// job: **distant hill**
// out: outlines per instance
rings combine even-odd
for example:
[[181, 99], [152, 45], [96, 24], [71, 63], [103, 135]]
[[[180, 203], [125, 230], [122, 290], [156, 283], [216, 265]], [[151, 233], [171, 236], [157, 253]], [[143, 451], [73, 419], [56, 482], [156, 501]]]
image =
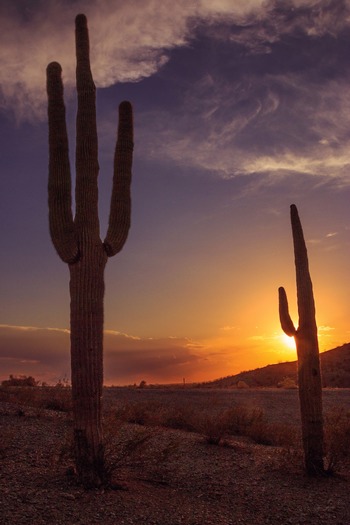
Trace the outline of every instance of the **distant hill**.
[[[234, 388], [247, 386], [250, 387], [275, 387], [284, 382], [286, 378], [290, 378], [290, 384], [297, 381], [297, 361], [292, 361], [270, 365], [250, 371], [245, 371], [235, 375], [229, 376], [203, 384], [202, 386], [214, 388]], [[344, 388], [350, 388], [350, 342], [334, 349], [324, 352], [320, 354], [321, 370], [323, 387]]]

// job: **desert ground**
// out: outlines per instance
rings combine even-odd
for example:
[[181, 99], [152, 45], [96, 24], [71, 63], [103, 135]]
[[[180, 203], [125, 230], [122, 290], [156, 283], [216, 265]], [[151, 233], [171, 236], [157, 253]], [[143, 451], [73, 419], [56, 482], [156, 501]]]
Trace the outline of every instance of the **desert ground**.
[[34, 524], [178, 525], [256, 525], [274, 524], [350, 525], [350, 465], [348, 453], [349, 433], [350, 390], [325, 390], [323, 395], [327, 440], [327, 462], [334, 461], [333, 474], [317, 479], [307, 477], [304, 472], [300, 441], [298, 395], [296, 390], [267, 389], [255, 390], [145, 389], [112, 388], [105, 391], [104, 414], [107, 459], [111, 467], [115, 489], [86, 491], [75, 484], [71, 451], [71, 436], [72, 422], [69, 407], [69, 389], [37, 389], [21, 392], [0, 392], [0, 450], [1, 524]]

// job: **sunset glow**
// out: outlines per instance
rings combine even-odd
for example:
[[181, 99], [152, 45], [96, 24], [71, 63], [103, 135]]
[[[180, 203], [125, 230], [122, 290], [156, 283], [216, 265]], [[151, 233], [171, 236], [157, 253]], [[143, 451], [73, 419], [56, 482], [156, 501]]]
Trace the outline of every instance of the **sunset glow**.
[[92, 68], [97, 88], [97, 111], [99, 142], [99, 213], [102, 239], [106, 233], [111, 190], [118, 103], [126, 98], [133, 103], [135, 126], [131, 230], [123, 251], [108, 263], [105, 279], [105, 384], [159, 383], [209, 380], [273, 363], [296, 360], [295, 342], [280, 329], [277, 287], [286, 288], [291, 316], [296, 326], [298, 318], [293, 247], [289, 215], [290, 204], [296, 203], [304, 230], [315, 297], [320, 352], [350, 342], [348, 272], [350, 256], [350, 149], [349, 60], [344, 50], [350, 47], [350, 3], [306, 0], [286, 2], [241, 1], [193, 2], [164, 0], [158, 11], [151, 0], [123, 3], [106, 0], [34, 2], [23, 9], [23, 1], [3, 0], [0, 5], [1, 101], [1, 207], [0, 380], [11, 374], [29, 374], [51, 383], [69, 375], [69, 272], [54, 251], [49, 234], [47, 200], [48, 150], [45, 80], [46, 65], [53, 59], [62, 63], [72, 172], [74, 168], [75, 90], [74, 19], [77, 12], [86, 12], [90, 31]]
[[288, 349], [296, 351], [296, 347], [294, 337], [290, 337], [285, 334], [282, 334], [281, 337], [283, 343]]

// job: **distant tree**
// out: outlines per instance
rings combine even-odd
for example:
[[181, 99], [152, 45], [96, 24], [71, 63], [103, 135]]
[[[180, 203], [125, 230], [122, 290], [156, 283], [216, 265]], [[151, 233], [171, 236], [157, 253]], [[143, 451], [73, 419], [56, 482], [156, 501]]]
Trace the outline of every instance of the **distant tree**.
[[3, 385], [1, 386], [17, 386], [34, 387], [38, 385], [40, 381], [36, 381], [33, 376], [20, 375], [16, 376], [11, 374], [8, 380], [3, 380], [1, 384]]

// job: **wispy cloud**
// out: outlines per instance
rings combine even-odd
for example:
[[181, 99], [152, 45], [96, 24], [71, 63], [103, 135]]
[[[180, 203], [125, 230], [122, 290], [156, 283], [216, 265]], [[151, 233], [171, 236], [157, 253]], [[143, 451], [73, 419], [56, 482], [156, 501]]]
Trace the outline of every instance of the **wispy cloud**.
[[[349, 19], [349, 5], [342, 2], [296, 2], [296, 8], [279, 3], [265, 3], [266, 10], [251, 13], [251, 24], [229, 25], [229, 31], [223, 30], [225, 24], [221, 25], [217, 34], [212, 30], [210, 34], [222, 42], [217, 51], [217, 61], [210, 71], [205, 67], [208, 50], [204, 48], [203, 57], [198, 49], [199, 62], [190, 66], [198, 71], [196, 79], [182, 85], [182, 103], [173, 110], [156, 110], [140, 116], [142, 154], [156, 159], [161, 149], [162, 157], [183, 166], [202, 169], [226, 178], [256, 174], [262, 175], [271, 182], [279, 181], [290, 175], [302, 174], [317, 180], [330, 179], [339, 187], [349, 185], [350, 99], [348, 87], [348, 60], [342, 50], [349, 42], [343, 30]], [[254, 40], [265, 41], [269, 49], [261, 50], [261, 43], [255, 47]], [[239, 43], [229, 32], [239, 30]], [[248, 55], [246, 48], [252, 46]]]
[[[224, 178], [255, 174], [274, 175], [274, 182], [289, 175], [302, 174], [315, 178], [315, 183], [321, 179], [331, 179], [339, 186], [349, 185], [350, 179], [349, 160], [350, 98], [347, 83], [342, 79], [337, 83], [323, 79], [318, 86], [304, 74], [291, 72], [287, 74], [261, 75], [252, 70], [233, 78], [212, 77], [206, 74], [195, 84], [191, 84], [184, 93], [182, 107], [177, 107], [174, 113], [167, 110], [144, 114], [139, 117], [141, 130], [140, 144], [141, 154], [156, 159], [161, 149], [162, 157], [180, 165], [208, 170]], [[328, 103], [336, 94], [337, 103]]]
[[326, 332], [333, 331], [334, 329], [333, 327], [327, 326], [319, 326], [318, 329], [321, 332]]
[[22, 326], [4, 324], [0, 324], [0, 330], [4, 330], [5, 331], [7, 330], [11, 332], [34, 332], [38, 333], [49, 332], [56, 332], [62, 334], [68, 334], [71, 332], [67, 329], [56, 328], [46, 327]]
[[[8, 0], [1, 4], [0, 58], [2, 65], [0, 88], [0, 107], [14, 111], [18, 120], [44, 118], [46, 112], [45, 69], [50, 60], [58, 60], [62, 65], [67, 99], [72, 94], [75, 81], [74, 32], [74, 16], [81, 10], [87, 14], [91, 31], [91, 54], [94, 79], [98, 87], [110, 86], [118, 82], [137, 82], [156, 73], [172, 58], [172, 49], [189, 45], [201, 59], [182, 65], [192, 72], [190, 79], [181, 78], [181, 97], [170, 106], [137, 113], [137, 155], [157, 160], [162, 150], [162, 161], [205, 170], [226, 179], [259, 173], [269, 184], [299, 173], [318, 179], [331, 179], [339, 186], [349, 185], [350, 107], [347, 70], [348, 57], [342, 50], [350, 45], [348, 34], [344, 30], [350, 19], [350, 6], [348, 2], [295, 0], [285, 5], [280, 2], [255, 0], [232, 2], [228, 0], [186, 2], [166, 0], [155, 7], [154, 0], [137, 0], [131, 3], [114, 2], [113, 6], [106, 0], [77, 1], [73, 4], [67, 0], [40, 2], [23, 10]], [[201, 44], [203, 36], [213, 41], [215, 67], [207, 67], [208, 49]], [[103, 122], [102, 129], [108, 129], [108, 124]]]
[[15, 3], [10, 0], [3, 0], [0, 7], [1, 30], [0, 35], [0, 58], [2, 66], [1, 91], [1, 107], [6, 108], [11, 107], [19, 119], [30, 119], [36, 117], [43, 117], [45, 110], [45, 72], [47, 64], [54, 60], [59, 61], [63, 67], [66, 90], [70, 90], [74, 84], [75, 69], [74, 44], [74, 17], [80, 12], [84, 12], [88, 17], [91, 34], [91, 58], [95, 82], [98, 87], [109, 86], [117, 82], [136, 81], [154, 74], [168, 59], [168, 51], [175, 47], [185, 45], [190, 38], [193, 26], [203, 19], [210, 19], [219, 15], [239, 15], [261, 4], [261, 1], [238, 2], [233, 6], [226, 2], [218, 1], [213, 5], [205, 0], [194, 2], [165, 0], [160, 3], [153, 0], [136, 0], [132, 2], [117, 1], [112, 3], [108, 0], [78, 0], [73, 3], [67, 0], [39, 0], [33, 4], [23, 5], [19, 2]]
[[[0, 8], [1, 29], [0, 34], [0, 58], [2, 66], [1, 87], [1, 108], [12, 108], [18, 119], [44, 118], [45, 110], [45, 70], [48, 63], [53, 60], [59, 61], [63, 67], [66, 90], [68, 94], [74, 85], [75, 66], [74, 49], [74, 17], [80, 11], [87, 14], [91, 31], [91, 55], [94, 78], [98, 87], [110, 86], [117, 82], [136, 81], [154, 74], [169, 60], [169, 53], [173, 48], [186, 45], [195, 38], [198, 31], [205, 31], [213, 37], [222, 38], [249, 49], [252, 54], [270, 52], [272, 45], [280, 40], [281, 35], [301, 32], [313, 37], [328, 34], [335, 35], [342, 30], [347, 22], [346, 13], [349, 7], [347, 2], [319, 2], [296, 0], [284, 8], [280, 2], [264, 2], [260, 0], [241, 0], [233, 2], [229, 0], [200, 0], [189, 2], [185, 0], [173, 1], [136, 0], [132, 2], [101, 0], [77, 0], [73, 3], [67, 0], [39, 0], [34, 3], [24, 4], [10, 0], [2, 0]], [[251, 109], [253, 115], [259, 106]]]

